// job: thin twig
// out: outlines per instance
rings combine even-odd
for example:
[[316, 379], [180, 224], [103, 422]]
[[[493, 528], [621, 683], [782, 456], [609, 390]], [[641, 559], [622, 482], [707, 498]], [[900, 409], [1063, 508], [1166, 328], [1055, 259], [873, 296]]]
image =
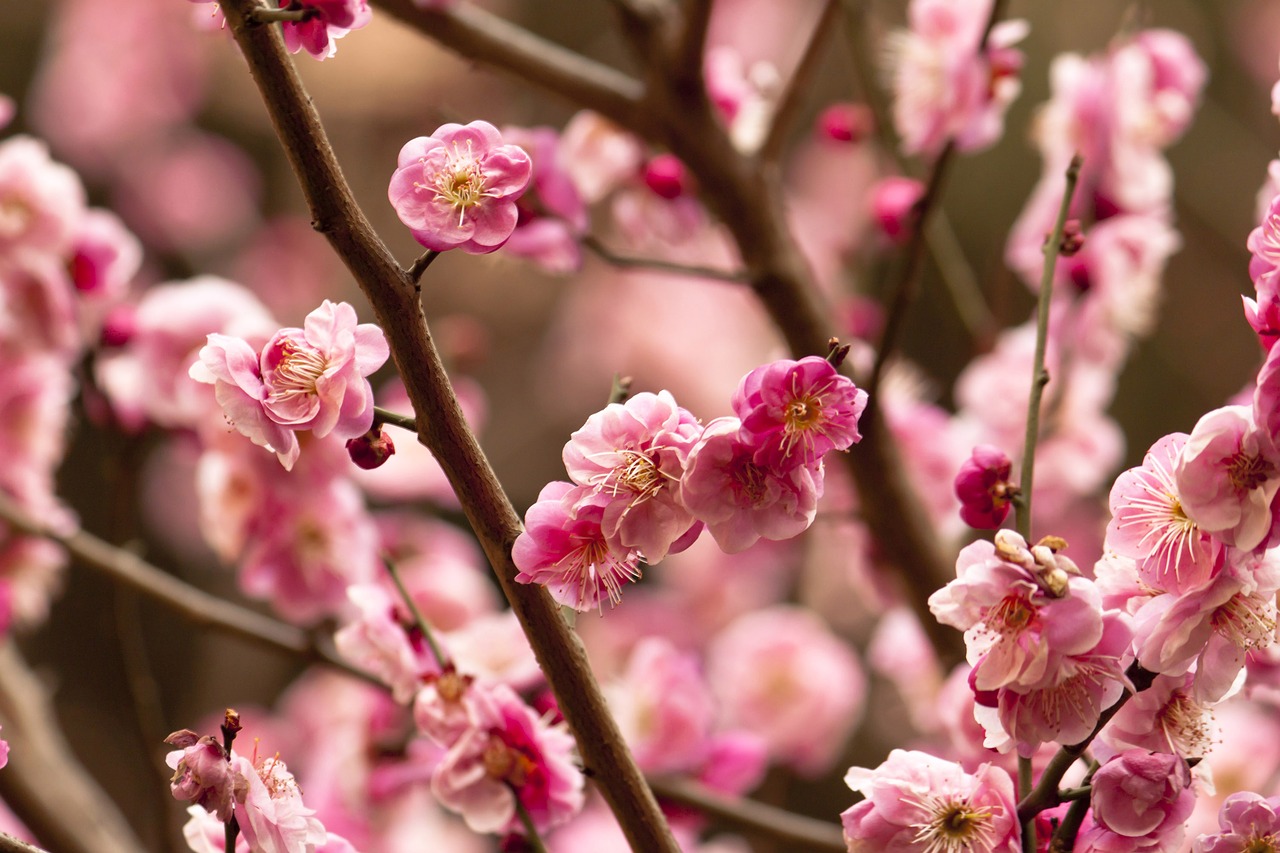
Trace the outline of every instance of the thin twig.
[[575, 104], [595, 111], [617, 123], [635, 130], [644, 125], [643, 84], [628, 75], [533, 34], [470, 3], [459, 3], [444, 11], [422, 8], [411, 0], [372, 0], [375, 5], [445, 48], [467, 59], [499, 70], [519, 81], [539, 86]]
[[415, 283], [419, 282], [423, 274], [435, 259], [439, 256], [440, 252], [436, 250], [427, 250], [413, 262], [413, 263], [406, 271], [406, 275]]
[[547, 849], [540, 836], [529, 812], [521, 800], [517, 791], [512, 785], [511, 789], [515, 802], [517, 814], [524, 830], [524, 839], [529, 849], [529, 853], [547, 853]]
[[100, 571], [112, 579], [162, 604], [197, 625], [212, 628], [266, 647], [275, 648], [303, 659], [337, 668], [353, 676], [372, 683], [381, 684], [376, 678], [351, 666], [306, 631], [259, 614], [207, 593], [170, 575], [134, 554], [82, 530], [55, 528], [29, 516], [8, 496], [0, 492], [0, 518], [24, 533], [58, 543], [82, 564]]
[[732, 827], [756, 832], [785, 843], [787, 850], [804, 850], [845, 852], [847, 848], [840, 828], [831, 823], [799, 815], [762, 803], [746, 799], [734, 800], [716, 794], [698, 783], [684, 779], [662, 777], [650, 779], [650, 784], [660, 797], [693, 807]]
[[840, 0], [826, 0], [822, 11], [814, 25], [796, 68], [790, 77], [773, 113], [767, 135], [760, 145], [759, 156], [767, 162], [774, 162], [780, 157], [788, 134], [804, 105], [804, 97], [809, 91], [809, 86], [821, 65], [822, 49], [829, 36], [835, 17], [840, 11]]
[[750, 276], [744, 271], [732, 271], [702, 266], [686, 265], [659, 259], [643, 258], [618, 255], [604, 245], [596, 238], [590, 235], [582, 235], [579, 239], [580, 245], [613, 266], [625, 269], [644, 269], [660, 272], [735, 283], [746, 283]]
[[388, 424], [415, 434], [419, 432], [416, 418], [390, 411], [381, 407], [374, 407], [374, 426], [381, 424]]
[[[314, 222], [352, 273], [374, 309], [417, 416], [419, 441], [431, 451], [443, 469], [558, 701], [559, 707], [575, 736], [581, 756], [633, 849], [670, 853], [680, 849], [627, 748], [590, 669], [582, 643], [570, 630], [544, 587], [517, 583], [511, 548], [521, 528], [517, 514], [468, 425], [429, 332], [416, 287], [392, 257], [355, 200], [313, 106], [277, 32], [245, 21], [252, 0], [224, 0], [222, 7], [306, 199]], [[461, 4], [448, 13], [430, 13], [412, 8], [407, 0], [383, 4], [410, 15], [416, 21], [454, 27], [479, 11], [471, 4]], [[535, 53], [538, 76], [548, 67], [548, 59], [527, 44], [510, 49]], [[584, 91], [595, 97], [607, 90], [589, 82]], [[508, 49], [500, 40], [479, 40], [490, 48]], [[581, 64], [569, 76], [581, 75]]]
[[1018, 496], [1015, 501], [1017, 531], [1029, 542], [1031, 538], [1031, 513], [1035, 450], [1039, 435], [1041, 398], [1050, 378], [1045, 363], [1052, 288], [1065, 225], [1082, 164], [1082, 158], [1078, 153], [1072, 159], [1066, 172], [1064, 192], [1054, 227], [1043, 249], [1045, 258], [1040, 287], [1037, 317], [1037, 333], [1027, 417], [1025, 439]]
[[383, 563], [403, 601], [410, 611], [417, 628], [422, 635], [440, 670], [445, 670], [449, 668], [450, 660], [437, 643], [430, 626], [426, 620], [416, 602], [407, 589], [393, 561], [384, 556]]

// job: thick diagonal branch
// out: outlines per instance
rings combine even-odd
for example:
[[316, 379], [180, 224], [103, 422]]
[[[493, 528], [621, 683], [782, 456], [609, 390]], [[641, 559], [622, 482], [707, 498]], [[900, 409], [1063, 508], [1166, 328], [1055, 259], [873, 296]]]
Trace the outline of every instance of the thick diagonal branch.
[[589, 667], [580, 641], [569, 629], [552, 599], [541, 586], [517, 584], [510, 550], [520, 530], [520, 520], [464, 418], [430, 334], [414, 283], [392, 257], [354, 200], [317, 115], [277, 32], [246, 20], [252, 0], [225, 0], [222, 6], [309, 205], [316, 229], [323, 233], [353, 275], [375, 311], [415, 411], [419, 441], [429, 448], [444, 470], [512, 608], [520, 622], [576, 739], [584, 764], [616, 816], [633, 850], [677, 852], [678, 848], [652, 794], [625, 745]]

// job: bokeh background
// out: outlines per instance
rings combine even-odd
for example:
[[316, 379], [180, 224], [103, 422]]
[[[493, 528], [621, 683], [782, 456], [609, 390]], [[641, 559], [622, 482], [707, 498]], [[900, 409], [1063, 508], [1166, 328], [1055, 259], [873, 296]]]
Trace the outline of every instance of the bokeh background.
[[[357, 289], [322, 240], [308, 230], [306, 210], [243, 65], [225, 34], [197, 25], [210, 8], [175, 0], [54, 0], [0, 6], [0, 90], [19, 104], [12, 132], [32, 132], [83, 175], [94, 203], [115, 209], [145, 242], [148, 256], [139, 286], [208, 272], [252, 286], [284, 322], [295, 325], [322, 297], [349, 299], [367, 316]], [[1125, 429], [1130, 465], [1159, 435], [1189, 427], [1251, 379], [1260, 358], [1238, 300], [1250, 291], [1245, 246], [1267, 165], [1280, 147], [1280, 124], [1270, 111], [1269, 89], [1280, 73], [1280, 4], [1267, 0], [1037, 3], [1011, 0], [1008, 14], [1030, 20], [1022, 94], [1009, 113], [1005, 138], [991, 150], [960, 160], [950, 176], [943, 205], [995, 314], [1007, 326], [1026, 318], [1031, 298], [1002, 263], [1004, 239], [1041, 170], [1026, 129], [1048, 91], [1047, 64], [1060, 51], [1095, 52], [1126, 26], [1167, 26], [1188, 34], [1211, 71], [1205, 97], [1191, 130], [1169, 153], [1176, 177], [1176, 215], [1184, 246], [1168, 267], [1159, 330], [1138, 347], [1124, 372], [1112, 413]], [[554, 276], [500, 253], [486, 257], [444, 255], [429, 269], [423, 298], [456, 380], [483, 389], [482, 443], [519, 509], [531, 504], [544, 482], [563, 477], [559, 451], [568, 434], [605, 401], [614, 373], [632, 375], [637, 389], [667, 388], [704, 419], [725, 413], [734, 381], [778, 347], [763, 317], [735, 284], [621, 274], [592, 258], [580, 276]], [[181, 814], [167, 792], [160, 737], [229, 706], [269, 705], [297, 670], [296, 662], [195, 632], [188, 624], [73, 565], [47, 622], [19, 643], [54, 691], [58, 716], [77, 752], [142, 833], [162, 850]], [[322, 63], [300, 56], [299, 64], [361, 205], [405, 265], [419, 252], [386, 201], [385, 189], [400, 145], [444, 122], [482, 118], [499, 125], [565, 125], [577, 107], [470, 63], [375, 11], [373, 24], [341, 41], [337, 57]], [[81, 418], [61, 478], [61, 493], [91, 531], [134, 548], [203, 588], [238, 598], [232, 576], [202, 549], [195, 531], [190, 458], [155, 434], [123, 435]], [[484, 3], [545, 37], [626, 69], [628, 53], [609, 3], [596, 0]], [[958, 369], [983, 345], [963, 332], [929, 269], [924, 297], [911, 314], [904, 348], [946, 403]], [[727, 4], [718, 26], [741, 31], [763, 59], [792, 56], [802, 36], [772, 22], [812, 13], [812, 0]], [[831, 102], [862, 98], [848, 39], [839, 32], [831, 38], [791, 146], [801, 156], [816, 113]], [[848, 805], [847, 791], [831, 779], [815, 783], [776, 782], [764, 796], [828, 817]], [[849, 757], [875, 763], [885, 751], [895, 699], [882, 689], [872, 694], [889, 712], [873, 712]], [[874, 42], [903, 19], [901, 2], [871, 2], [865, 39]], [[854, 284], [875, 295], [892, 264], [863, 262]], [[856, 202], [867, 188], [853, 180], [840, 192]], [[856, 617], [844, 623], [854, 641], [866, 640]]]

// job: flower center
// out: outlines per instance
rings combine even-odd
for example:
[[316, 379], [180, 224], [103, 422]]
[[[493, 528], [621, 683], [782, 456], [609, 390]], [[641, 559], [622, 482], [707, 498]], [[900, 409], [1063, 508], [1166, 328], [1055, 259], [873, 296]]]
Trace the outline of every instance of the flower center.
[[1157, 721], [1174, 751], [1182, 756], [1202, 756], [1210, 752], [1211, 742], [1206, 721], [1207, 709], [1181, 691], [1174, 693], [1157, 714]]
[[482, 203], [483, 199], [494, 195], [486, 189], [486, 178], [479, 161], [473, 156], [471, 142], [467, 141], [465, 152], [455, 144], [444, 169], [437, 173], [429, 186], [415, 183], [415, 187], [428, 189], [434, 192], [436, 199], [444, 202], [458, 211], [458, 226], [462, 226], [468, 210]]
[[327, 367], [327, 360], [321, 352], [313, 348], [290, 339], [286, 339], [281, 344], [281, 359], [272, 373], [272, 397], [278, 399], [316, 393], [316, 383]]
[[523, 787], [527, 782], [532, 771], [536, 769], [535, 763], [524, 753], [507, 745], [499, 734], [491, 732], [489, 740], [482, 754], [482, 763], [486, 773], [489, 777], [507, 782], [517, 788]]
[[0, 237], [11, 238], [17, 237], [27, 230], [33, 217], [33, 212], [31, 208], [22, 198], [15, 196], [0, 198]]
[[1036, 608], [1023, 598], [1016, 595], [1007, 595], [989, 611], [986, 621], [987, 627], [994, 632], [1003, 636], [1016, 635], [1027, 629], [1031, 624], [1036, 614]]
[[747, 458], [743, 458], [733, 469], [733, 486], [738, 495], [748, 504], [754, 507], [759, 506], [766, 495], [766, 475], [763, 469]]
[[633, 450], [620, 451], [624, 462], [613, 471], [613, 495], [623, 489], [633, 492], [638, 496], [638, 500], [644, 500], [653, 497], [661, 490], [665, 480], [657, 465], [651, 457], [644, 453]]
[[1250, 491], [1258, 487], [1273, 474], [1272, 465], [1259, 455], [1250, 455], [1241, 450], [1236, 453], [1230, 460], [1227, 467], [1228, 476], [1233, 486], [1239, 494]]
[[994, 829], [992, 825], [993, 810], [989, 807], [975, 808], [965, 798], [947, 798], [929, 795], [919, 804], [925, 809], [929, 820], [910, 825], [918, 831], [913, 841], [923, 845], [921, 853], [970, 853], [975, 850], [989, 849], [994, 841]]
[[1277, 620], [1269, 610], [1266, 602], [1256, 596], [1237, 593], [1214, 612], [1210, 620], [1213, 629], [1239, 648], [1247, 650], [1268, 647], [1274, 639]]
[[1241, 849], [1241, 853], [1277, 853], [1277, 843], [1274, 833], [1261, 836], [1251, 835], [1246, 841], [1244, 845]]
[[611, 549], [607, 541], [602, 538], [575, 537], [578, 546], [570, 551], [557, 565], [563, 569], [566, 585], [577, 585], [577, 601], [579, 605], [595, 597], [595, 587], [603, 586], [613, 607], [621, 602], [621, 588], [623, 583], [637, 581], [643, 572], [630, 557], [620, 558]]

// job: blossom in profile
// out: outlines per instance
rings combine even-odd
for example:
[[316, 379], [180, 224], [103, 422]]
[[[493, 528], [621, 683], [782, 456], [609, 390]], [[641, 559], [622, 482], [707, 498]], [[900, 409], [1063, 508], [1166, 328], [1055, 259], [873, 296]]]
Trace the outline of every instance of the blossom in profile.
[[533, 175], [532, 160], [521, 147], [504, 143], [499, 130], [487, 122], [475, 121], [465, 126], [452, 123], [441, 126], [430, 136], [414, 138], [402, 147], [389, 189], [389, 199], [398, 216], [422, 245], [436, 252], [457, 248], [474, 255], [496, 251], [510, 238], [518, 222], [516, 199], [524, 192]]
[[1132, 839], [1176, 835], [1180, 840], [1183, 823], [1193, 810], [1195, 795], [1190, 789], [1190, 771], [1184, 759], [1171, 754], [1131, 748], [1107, 761], [1094, 775], [1092, 781], [1091, 805], [1096, 825], [1116, 835]]
[[1265, 851], [1269, 848], [1274, 849], [1275, 839], [1280, 836], [1280, 797], [1263, 798], [1260, 794], [1248, 791], [1231, 794], [1225, 801], [1219, 813], [1219, 834], [1201, 834], [1193, 844], [1193, 853], [1241, 853], [1245, 851]]
[[757, 447], [755, 459], [758, 463], [782, 466], [814, 464], [831, 450], [844, 450], [861, 440], [857, 422], [867, 404], [868, 394], [837, 371], [826, 359], [810, 355], [798, 361], [782, 359], [755, 369], [745, 376], [733, 395], [733, 409], [742, 422], [742, 436]]
[[[336, 39], [343, 37], [351, 30], [362, 28], [370, 22], [372, 15], [367, 0], [302, 0], [301, 6], [312, 13], [301, 21], [286, 21], [282, 23], [282, 33], [286, 47], [292, 54], [304, 49], [318, 60], [323, 60], [336, 54]], [[280, 8], [290, 6], [291, 0], [280, 0]]]
[[173, 797], [202, 807], [224, 823], [231, 818], [236, 787], [244, 784], [229, 762], [226, 751], [215, 737], [198, 735], [186, 729], [171, 733], [164, 741], [178, 748], [166, 755], [166, 764], [175, 771], [169, 783]]
[[304, 805], [301, 792], [292, 774], [278, 757], [272, 756], [253, 762], [243, 756], [233, 754], [231, 762], [237, 773], [247, 781], [247, 791], [237, 796], [236, 815], [240, 830], [248, 842], [251, 850], [274, 851], [281, 853], [302, 853], [327, 843], [328, 835], [320, 821], [314, 817], [316, 811]]
[[1017, 488], [1009, 482], [1013, 463], [1000, 448], [989, 445], [980, 445], [973, 448], [971, 456], [962, 465], [955, 478], [954, 490], [961, 503], [960, 514], [965, 523], [977, 529], [998, 529], [1009, 514]]
[[871, 853], [881, 851], [964, 851], [968, 853], [1016, 853], [1021, 850], [1021, 830], [1017, 817], [1013, 782], [1005, 770], [983, 763], [973, 774], [966, 773], [959, 765], [922, 752], [894, 749], [885, 762], [875, 769], [853, 767], [845, 777], [846, 785], [867, 797], [840, 815], [849, 853]]

